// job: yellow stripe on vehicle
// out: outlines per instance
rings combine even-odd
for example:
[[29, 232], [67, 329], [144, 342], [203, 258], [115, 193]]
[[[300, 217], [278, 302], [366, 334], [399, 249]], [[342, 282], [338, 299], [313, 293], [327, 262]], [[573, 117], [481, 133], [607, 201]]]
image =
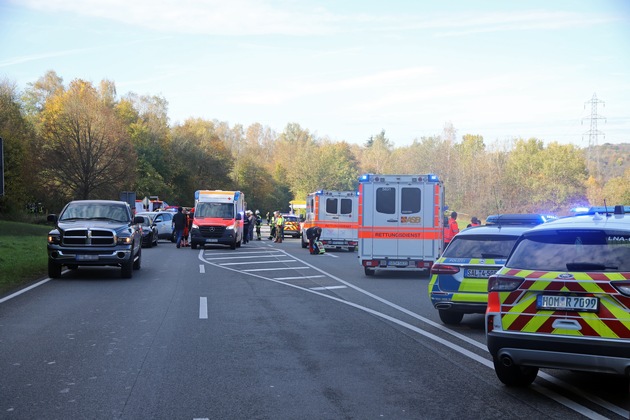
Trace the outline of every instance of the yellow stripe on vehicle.
[[461, 292], [484, 293], [487, 293], [488, 285], [488, 279], [476, 279], [464, 278], [461, 283], [459, 290]]
[[466, 294], [458, 293], [454, 293], [452, 297], [452, 302], [465, 302], [484, 303], [488, 303], [488, 297], [487, 293], [479, 294], [474, 294], [470, 293]]
[[581, 317], [598, 335], [602, 337], [613, 338], [619, 338], [617, 334], [609, 328], [609, 326], [595, 313], [581, 313]]

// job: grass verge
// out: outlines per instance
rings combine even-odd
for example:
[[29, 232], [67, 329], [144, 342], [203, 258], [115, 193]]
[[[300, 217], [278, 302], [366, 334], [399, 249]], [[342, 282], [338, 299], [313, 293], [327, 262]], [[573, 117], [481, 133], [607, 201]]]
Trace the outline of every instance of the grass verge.
[[47, 275], [47, 233], [52, 229], [48, 226], [0, 220], [0, 296], [6, 293]]

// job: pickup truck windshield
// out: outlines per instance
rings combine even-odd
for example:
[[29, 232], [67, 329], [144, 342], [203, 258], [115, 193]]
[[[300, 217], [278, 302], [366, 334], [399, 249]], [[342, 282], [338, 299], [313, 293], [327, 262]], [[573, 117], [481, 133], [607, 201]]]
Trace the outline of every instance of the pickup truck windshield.
[[90, 219], [111, 220], [121, 222], [129, 222], [129, 216], [124, 206], [118, 206], [120, 205], [85, 203], [68, 205], [60, 216], [59, 221], [66, 222], [74, 220], [86, 220]]

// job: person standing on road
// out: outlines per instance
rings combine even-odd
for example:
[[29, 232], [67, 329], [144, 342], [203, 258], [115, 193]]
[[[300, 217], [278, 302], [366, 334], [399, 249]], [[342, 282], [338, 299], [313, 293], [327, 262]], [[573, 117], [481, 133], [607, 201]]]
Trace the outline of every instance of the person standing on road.
[[244, 218], [243, 222], [244, 222], [243, 228], [243, 232], [242, 243], [245, 244], [249, 242], [249, 237], [250, 221], [251, 221], [249, 216], [250, 210], [246, 211], [243, 218]]
[[453, 210], [447, 224], [444, 229], [444, 236], [445, 248], [457, 233], [459, 233], [459, 228], [457, 222], [457, 213]]
[[278, 243], [282, 243], [284, 230], [284, 219], [278, 210], [275, 214], [276, 238], [274, 242]]
[[255, 227], [257, 238], [257, 240], [261, 241], [261, 229], [262, 219], [259, 210], [256, 210], [255, 213]]
[[183, 212], [183, 208], [181, 206], [177, 208], [177, 213], [173, 216], [172, 223], [172, 227], [176, 234], [176, 248], [180, 248], [180, 245], [182, 241], [184, 230], [186, 226], [187, 222], [186, 216]]

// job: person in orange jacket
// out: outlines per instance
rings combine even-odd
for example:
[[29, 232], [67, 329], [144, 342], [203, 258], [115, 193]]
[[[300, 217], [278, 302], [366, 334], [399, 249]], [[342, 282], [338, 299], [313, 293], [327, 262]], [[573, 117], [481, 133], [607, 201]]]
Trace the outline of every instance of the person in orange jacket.
[[444, 232], [444, 240], [445, 246], [448, 245], [455, 235], [459, 232], [459, 228], [457, 222], [457, 214], [454, 210], [450, 216], [447, 223], [445, 223]]

